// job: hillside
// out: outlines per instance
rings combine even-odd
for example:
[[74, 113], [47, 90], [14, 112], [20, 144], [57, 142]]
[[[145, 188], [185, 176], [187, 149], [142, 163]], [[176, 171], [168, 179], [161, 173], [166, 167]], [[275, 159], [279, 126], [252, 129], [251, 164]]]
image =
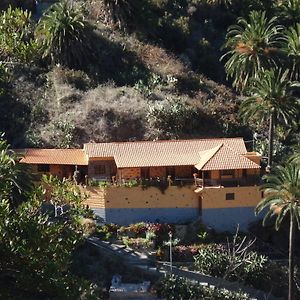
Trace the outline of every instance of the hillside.
[[[74, 1], [74, 10], [84, 16], [86, 39], [84, 48], [66, 47], [66, 53], [70, 52], [78, 61], [74, 63], [68, 63], [52, 60], [51, 56], [41, 54], [43, 48], [38, 45], [40, 33], [39, 16], [42, 10], [57, 1], [40, 1], [34, 9], [28, 0], [28, 8], [34, 11], [22, 25], [26, 34], [19, 37], [20, 49], [12, 49], [1, 54], [4, 67], [7, 71], [3, 83], [4, 91], [0, 97], [0, 131], [4, 131], [10, 143], [15, 147], [79, 147], [86, 141], [118, 141], [150, 139], [190, 138], [222, 136], [243, 136], [248, 139], [257, 128], [263, 136], [267, 133], [266, 127], [257, 127], [255, 122], [243, 125], [238, 115], [239, 104], [242, 98], [230, 87], [232, 82], [227, 82], [224, 69], [224, 61], [220, 61], [227, 28], [241, 15], [246, 15], [252, 9], [267, 8], [269, 3], [252, 2], [229, 6], [224, 1], [160, 0], [121, 0], [118, 7], [114, 1], [106, 0], [98, 1]], [[18, 6], [18, 1], [11, 1], [11, 5]], [[26, 9], [26, 2], [21, 5]]]

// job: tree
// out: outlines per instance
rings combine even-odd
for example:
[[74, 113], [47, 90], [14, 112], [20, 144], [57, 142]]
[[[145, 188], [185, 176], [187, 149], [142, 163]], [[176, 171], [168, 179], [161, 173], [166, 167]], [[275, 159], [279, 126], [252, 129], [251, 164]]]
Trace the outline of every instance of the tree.
[[37, 43], [35, 41], [33, 37], [33, 25], [31, 19], [31, 13], [26, 10], [21, 10], [23, 9], [9, 7], [8, 9], [0, 14], [0, 59], [11, 61], [9, 60], [15, 59], [24, 62], [29, 62], [35, 59], [37, 55], [38, 51]]
[[275, 8], [277, 9], [279, 18], [281, 19], [281, 24], [283, 24], [287, 26], [293, 26], [300, 22], [300, 1], [298, 0], [286, 0], [282, 1], [278, 0], [276, 5], [275, 3]]
[[282, 46], [282, 50], [285, 55], [287, 58], [288, 67], [290, 71], [290, 78], [294, 80], [300, 80], [300, 22], [293, 27], [290, 27], [286, 32], [283, 45]]
[[269, 218], [275, 216], [276, 220], [274, 229], [279, 230], [283, 220], [288, 215], [290, 219], [289, 236], [289, 286], [288, 299], [293, 300], [294, 285], [293, 281], [294, 273], [294, 257], [293, 253], [294, 247], [294, 239], [295, 227], [297, 224], [300, 231], [300, 166], [295, 164], [287, 164], [285, 167], [281, 166], [274, 168], [274, 172], [264, 176], [265, 183], [261, 188], [264, 192], [264, 197], [260, 203], [256, 206], [256, 214], [258, 214], [267, 208], [269, 209], [263, 220], [263, 226]]
[[238, 90], [243, 90], [249, 83], [249, 78], [259, 78], [261, 71], [277, 65], [277, 59], [283, 27], [276, 24], [276, 17], [268, 20], [265, 12], [255, 11], [251, 11], [249, 17], [249, 21], [243, 18], [239, 18], [236, 25], [230, 26], [227, 31], [225, 47], [229, 49], [221, 58], [221, 60], [226, 59], [225, 68], [227, 75], [233, 79], [233, 86]]
[[40, 20], [35, 32], [36, 37], [42, 49], [44, 59], [47, 58], [54, 64], [59, 64], [72, 67], [82, 67], [92, 59], [93, 55], [91, 44], [91, 28], [85, 20], [81, 10], [75, 6], [70, 5], [69, 1], [65, 0], [52, 5], [45, 13]]
[[273, 157], [274, 129], [277, 122], [282, 122], [286, 125], [292, 125], [293, 121], [296, 120], [299, 110], [299, 101], [293, 94], [294, 88], [299, 87], [299, 83], [291, 82], [288, 78], [288, 72], [283, 72], [280, 70], [273, 70], [266, 71], [258, 78], [252, 79], [252, 84], [248, 91], [251, 96], [242, 102], [240, 109], [240, 115], [244, 121], [248, 121], [251, 119], [256, 119], [260, 124], [269, 121], [269, 133], [268, 137], [269, 141], [268, 160], [268, 169], [270, 169], [272, 165]]
[[12, 207], [18, 206], [24, 199], [24, 195], [30, 191], [33, 186], [31, 183], [31, 177], [25, 164], [17, 164], [19, 158], [13, 151], [9, 150], [9, 146], [4, 139], [4, 134], [1, 134], [0, 137], [0, 200], [7, 199]]
[[[24, 181], [24, 174], [23, 165], [18, 163], [18, 158], [8, 147], [7, 143], [2, 139], [0, 143], [0, 267], [0, 299], [19, 299], [20, 296], [27, 299], [87, 299], [81, 296], [85, 292], [87, 297], [91, 292], [89, 282], [74, 275], [71, 271], [72, 256], [76, 247], [83, 242], [82, 227], [79, 218], [87, 212], [82, 203], [83, 197], [78, 187], [68, 181], [61, 182], [56, 178], [43, 178], [42, 185], [30, 190], [25, 193], [25, 186], [30, 180]], [[27, 200], [22, 203], [16, 203], [15, 196], [16, 191]], [[57, 206], [62, 208], [55, 214]]]
[[[75, 249], [83, 243], [82, 229], [77, 217], [80, 206], [81, 195], [78, 189], [68, 182], [59, 182], [52, 179], [45, 182], [48, 188], [38, 187], [25, 202], [14, 210], [6, 199], [0, 199], [0, 279], [0, 298], [6, 299], [17, 298], [21, 295], [27, 299], [79, 299], [81, 294], [91, 292], [88, 282], [76, 276], [71, 272], [72, 258]], [[56, 215], [53, 208], [55, 203], [62, 205], [71, 205], [71, 209], [66, 211], [61, 215]]]

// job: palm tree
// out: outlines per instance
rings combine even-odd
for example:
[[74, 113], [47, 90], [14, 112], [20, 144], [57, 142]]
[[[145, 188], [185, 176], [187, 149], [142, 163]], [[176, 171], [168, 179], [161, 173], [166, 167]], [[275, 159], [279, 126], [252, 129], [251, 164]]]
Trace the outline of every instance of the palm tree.
[[300, 166], [295, 164], [289, 164], [284, 167], [280, 166], [275, 168], [273, 173], [264, 176], [265, 183], [261, 188], [264, 192], [265, 197], [262, 200], [256, 207], [256, 215], [268, 207], [269, 209], [263, 220], [263, 226], [271, 216], [276, 216], [275, 229], [279, 229], [284, 218], [289, 215], [290, 219], [289, 236], [289, 286], [288, 299], [293, 300], [293, 289], [294, 285], [293, 281], [294, 273], [294, 259], [293, 255], [295, 226], [297, 224], [300, 231]]
[[287, 62], [291, 64], [288, 66], [290, 70], [290, 77], [294, 80], [300, 80], [300, 23], [299, 23], [294, 26], [296, 27], [291, 27], [287, 30], [285, 35], [284, 42], [282, 45], [282, 48], [283, 52], [288, 59]]
[[265, 71], [261, 77], [252, 79], [252, 84], [248, 91], [251, 96], [244, 101], [242, 103], [240, 107], [240, 115], [244, 121], [248, 121], [251, 119], [256, 119], [260, 124], [269, 121], [269, 137], [268, 164], [267, 168], [269, 171], [272, 165], [273, 155], [274, 131], [276, 121], [277, 122], [282, 122], [286, 125], [290, 125], [296, 119], [299, 112], [299, 101], [293, 94], [293, 90], [295, 87], [299, 87], [299, 83], [291, 82], [288, 78], [288, 72], [283, 72], [280, 70], [277, 71], [273, 70]]
[[65, 65], [73, 67], [80, 66], [84, 66], [87, 61], [92, 57], [91, 44], [90, 28], [79, 8], [70, 4], [67, 0], [62, 1], [52, 5], [45, 13], [42, 17], [37, 27], [35, 34], [43, 50], [43, 58], [49, 58], [52, 63]]
[[249, 17], [249, 21], [243, 18], [239, 18], [236, 25], [230, 26], [227, 33], [225, 47], [229, 49], [221, 58], [221, 60], [226, 59], [225, 68], [228, 77], [233, 77], [233, 86], [238, 90], [243, 90], [248, 84], [250, 78], [258, 78], [261, 71], [276, 65], [277, 61], [278, 50], [282, 36], [283, 27], [276, 24], [276, 19], [275, 17], [270, 20], [267, 19], [265, 12], [255, 11], [251, 11]]
[[293, 26], [297, 23], [300, 22], [300, 1], [298, 0], [278, 0], [276, 5], [275, 3], [275, 9], [279, 10], [278, 11], [278, 15], [281, 20], [280, 24], [283, 24], [287, 26]]

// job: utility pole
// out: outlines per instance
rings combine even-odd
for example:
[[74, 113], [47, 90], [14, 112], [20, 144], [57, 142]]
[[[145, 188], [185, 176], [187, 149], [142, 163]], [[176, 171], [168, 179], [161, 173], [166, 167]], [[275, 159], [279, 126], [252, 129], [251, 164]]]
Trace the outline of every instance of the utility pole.
[[170, 251], [170, 256], [169, 254], [170, 258], [170, 271], [172, 275], [172, 268], [173, 270], [172, 263], [173, 263], [172, 258], [172, 233], [170, 230], [169, 235], [169, 239], [170, 249], [169, 247]]

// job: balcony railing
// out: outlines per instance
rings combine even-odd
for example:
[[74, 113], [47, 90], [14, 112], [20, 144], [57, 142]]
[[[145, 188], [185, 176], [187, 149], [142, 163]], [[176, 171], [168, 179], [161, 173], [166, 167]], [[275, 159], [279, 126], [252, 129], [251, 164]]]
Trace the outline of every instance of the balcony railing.
[[247, 176], [249, 177], [236, 178], [232, 178], [214, 179], [205, 179], [202, 181], [202, 185], [205, 186], [222, 186], [226, 187], [245, 186], [252, 186], [259, 185], [261, 184], [261, 180], [259, 177], [255, 176]]
[[96, 185], [105, 186], [109, 185], [122, 186], [155, 186], [162, 187], [173, 186], [177, 186], [194, 185], [202, 187], [211, 187], [222, 186], [226, 187], [247, 186], [251, 186], [260, 185], [261, 181], [260, 177], [256, 176], [246, 176], [248, 177], [236, 178], [208, 179], [196, 178], [175, 177], [174, 179], [166, 178], [149, 178], [145, 179], [141, 178], [131, 179], [116, 179], [110, 180], [108, 177], [107, 180], [97, 180], [93, 179], [89, 181], [90, 185]]

